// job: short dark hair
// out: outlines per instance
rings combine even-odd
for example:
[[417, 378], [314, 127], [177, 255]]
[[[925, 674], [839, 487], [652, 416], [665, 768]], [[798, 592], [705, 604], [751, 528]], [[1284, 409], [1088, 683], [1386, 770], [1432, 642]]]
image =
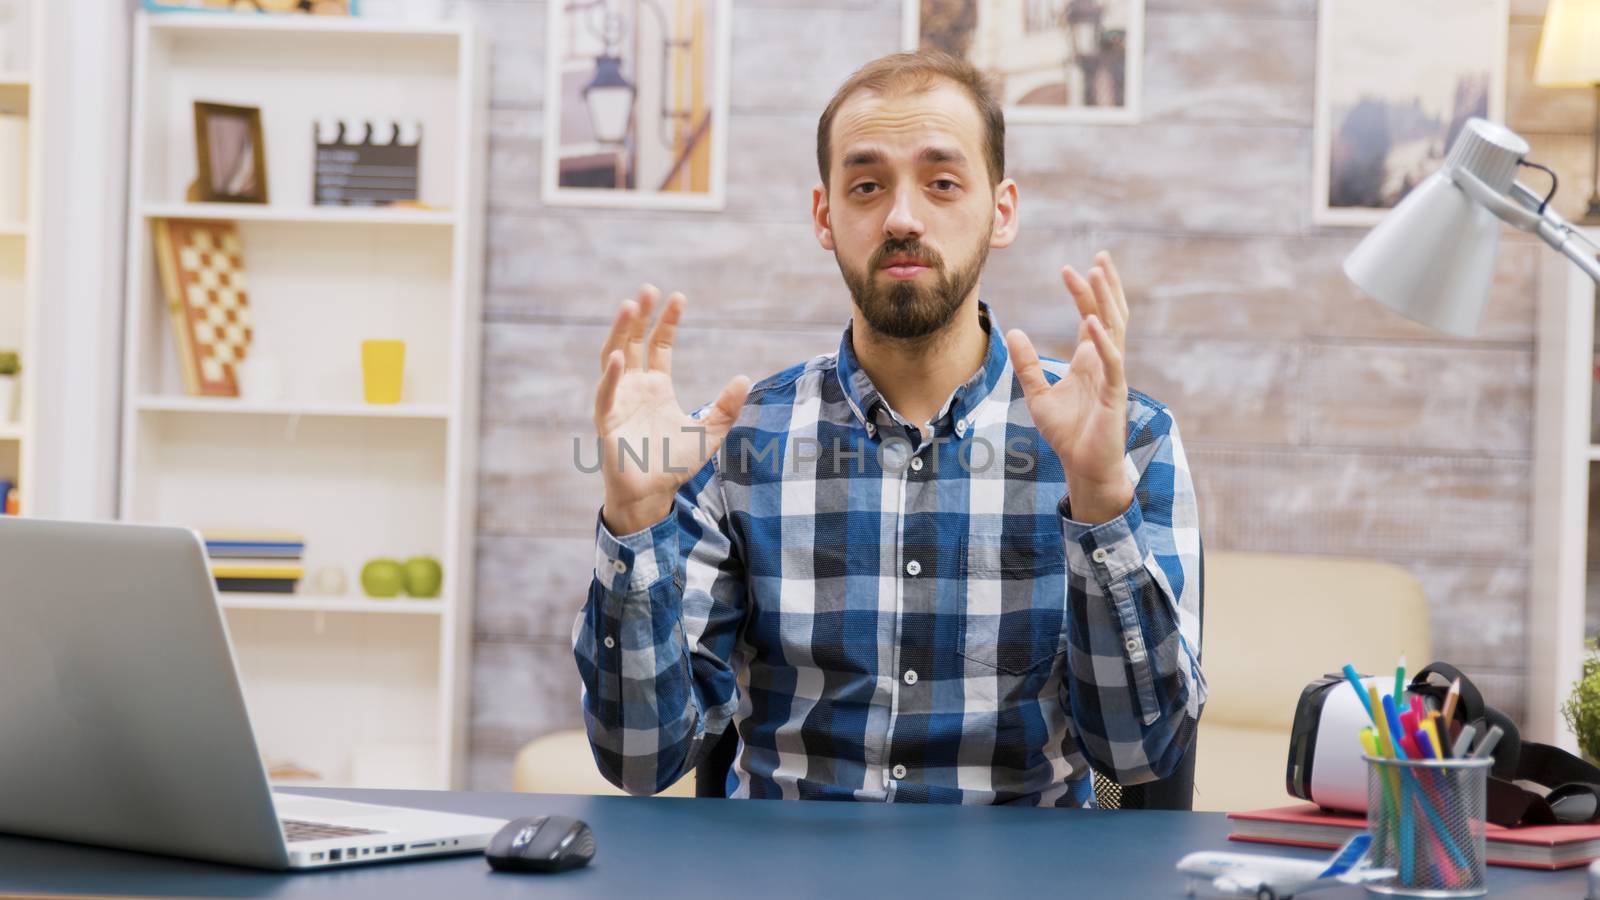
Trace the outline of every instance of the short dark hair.
[[941, 51], [897, 52], [870, 62], [856, 71], [840, 86], [819, 119], [817, 135], [817, 154], [820, 173], [825, 188], [829, 187], [831, 158], [831, 127], [837, 111], [850, 96], [862, 90], [885, 94], [926, 92], [936, 87], [940, 80], [948, 81], [963, 89], [973, 102], [984, 125], [986, 159], [992, 186], [998, 184], [1005, 176], [1004, 119], [1002, 110], [983, 75], [965, 60]]

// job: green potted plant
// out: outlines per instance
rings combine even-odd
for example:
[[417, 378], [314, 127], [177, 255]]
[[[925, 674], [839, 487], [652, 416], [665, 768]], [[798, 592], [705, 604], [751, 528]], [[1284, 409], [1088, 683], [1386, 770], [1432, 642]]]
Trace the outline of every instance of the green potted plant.
[[1586, 641], [1588, 653], [1583, 664], [1581, 677], [1574, 685], [1568, 698], [1562, 708], [1563, 715], [1568, 726], [1575, 735], [1582, 755], [1592, 762], [1600, 763], [1600, 656], [1595, 639], [1591, 638]]
[[15, 414], [18, 378], [21, 370], [20, 359], [18, 352], [7, 350], [0, 350], [0, 423], [7, 423], [12, 421]]

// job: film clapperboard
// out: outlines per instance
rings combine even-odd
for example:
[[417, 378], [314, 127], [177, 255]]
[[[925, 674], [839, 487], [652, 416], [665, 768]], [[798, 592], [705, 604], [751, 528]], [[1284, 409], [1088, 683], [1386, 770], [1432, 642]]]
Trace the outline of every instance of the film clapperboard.
[[316, 149], [314, 172], [314, 203], [318, 205], [379, 206], [398, 201], [418, 200], [419, 159], [422, 122], [414, 120], [374, 120], [329, 117], [319, 119], [314, 126]]

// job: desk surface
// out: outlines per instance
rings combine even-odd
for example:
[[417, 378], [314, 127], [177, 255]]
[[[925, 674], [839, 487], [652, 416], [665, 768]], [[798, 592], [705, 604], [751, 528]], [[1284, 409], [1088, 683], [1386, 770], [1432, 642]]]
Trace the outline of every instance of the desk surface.
[[[815, 897], [827, 900], [961, 897], [1182, 897], [1183, 881], [1173, 867], [1182, 854], [1199, 849], [1233, 849], [1318, 859], [1327, 853], [1229, 842], [1223, 814], [766, 801], [393, 791], [329, 790], [306, 793], [499, 817], [562, 813], [583, 818], [594, 827], [599, 849], [590, 867], [556, 875], [510, 875], [491, 872], [480, 854], [291, 874], [267, 872], [0, 835], [0, 895], [10, 892], [276, 898], [382, 898], [428, 896], [467, 900], [508, 897], [593, 898]], [[1585, 896], [1584, 868], [1552, 873], [1490, 867], [1490, 895], [1571, 900]], [[1310, 895], [1329, 900], [1367, 896], [1358, 889], [1343, 887]]]

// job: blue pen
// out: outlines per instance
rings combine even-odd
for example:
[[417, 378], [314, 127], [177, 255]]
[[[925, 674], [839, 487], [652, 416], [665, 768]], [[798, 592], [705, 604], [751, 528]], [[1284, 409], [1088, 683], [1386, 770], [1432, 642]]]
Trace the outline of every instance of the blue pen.
[[1406, 734], [1401, 726], [1396, 710], [1393, 696], [1386, 695], [1381, 698], [1385, 714], [1393, 740], [1394, 749], [1397, 757], [1401, 759], [1409, 758], [1398, 736]]
[[1424, 759], [1439, 759], [1438, 754], [1426, 730], [1419, 728], [1414, 731], [1413, 737], [1422, 751]]
[[1360, 701], [1374, 725], [1376, 725], [1375, 711], [1372, 707], [1365, 688], [1361, 682], [1360, 677], [1351, 664], [1344, 664], [1343, 671], [1345, 677], [1355, 690]]

